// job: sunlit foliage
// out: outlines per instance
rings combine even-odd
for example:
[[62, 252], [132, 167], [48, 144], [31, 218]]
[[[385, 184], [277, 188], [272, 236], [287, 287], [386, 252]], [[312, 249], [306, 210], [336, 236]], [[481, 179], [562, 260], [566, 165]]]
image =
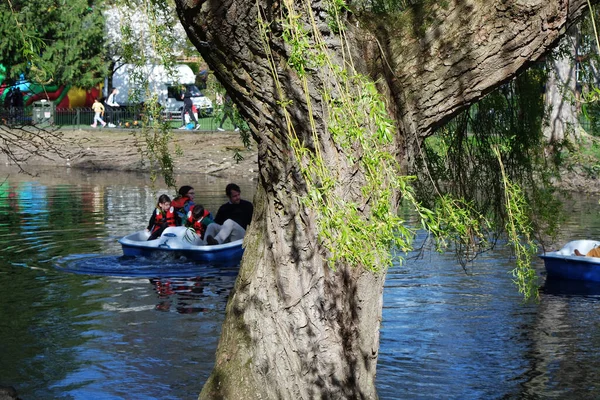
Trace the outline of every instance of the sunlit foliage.
[[[545, 69], [541, 65], [529, 70], [484, 98], [459, 115], [434, 135], [426, 140], [422, 149], [422, 158], [414, 172], [421, 178], [415, 185], [420, 199], [435, 199], [434, 193], [444, 193], [466, 201], [491, 222], [488, 234], [491, 240], [485, 246], [493, 244], [504, 229], [511, 210], [507, 209], [506, 181], [524, 188], [520, 193], [528, 204], [530, 218], [535, 231], [553, 236], [561, 219], [557, 201], [553, 199], [550, 178], [557, 173], [556, 166], [549, 164], [544, 154], [544, 139], [542, 133], [542, 125], [544, 121], [544, 108], [543, 93], [546, 76]], [[502, 162], [504, 171], [499, 168], [499, 158]]]
[[85, 88], [93, 87], [104, 79], [106, 72], [106, 61], [104, 55], [104, 20], [102, 12], [102, 1], [74, 0], [7, 0], [0, 3], [0, 46], [1, 62], [7, 69], [7, 80], [18, 80], [22, 73], [30, 81], [45, 84], [68, 84]]

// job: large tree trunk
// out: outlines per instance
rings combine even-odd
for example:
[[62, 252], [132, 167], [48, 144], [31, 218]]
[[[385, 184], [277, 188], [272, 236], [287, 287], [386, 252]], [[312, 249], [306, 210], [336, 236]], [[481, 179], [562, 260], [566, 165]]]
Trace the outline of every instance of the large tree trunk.
[[[201, 398], [254, 399], [345, 398], [376, 398], [375, 374], [378, 352], [384, 275], [342, 265], [330, 268], [316, 234], [316, 214], [300, 202], [307, 189], [291, 150], [286, 122], [257, 21], [259, 13], [271, 25], [270, 46], [285, 99], [293, 101], [288, 108], [296, 135], [313, 149], [320, 148], [330, 169], [339, 171], [340, 182], [334, 190], [346, 200], [360, 205], [367, 202], [360, 190], [354, 188], [354, 182], [361, 181], [360, 172], [345, 164], [342, 149], [334, 143], [326, 128], [327, 123], [317, 81], [309, 77], [308, 86], [319, 143], [313, 142], [308, 109], [300, 79], [286, 64], [289, 47], [277, 39], [281, 25], [276, 22], [287, 9], [279, 0], [176, 0], [179, 16], [190, 38], [237, 104], [258, 144], [260, 173], [253, 222], [246, 236], [246, 249], [238, 279], [229, 301], [214, 369], [201, 394]], [[357, 70], [379, 80], [379, 89], [388, 99], [390, 112], [398, 122], [398, 157], [409, 162], [419, 142], [438, 126], [542, 55], [581, 11], [586, 1], [476, 1], [450, 0], [445, 8], [434, 6], [423, 21], [418, 9], [410, 19], [363, 18], [360, 14], [345, 14], [346, 32]], [[330, 31], [326, 19], [327, 1], [309, 1], [329, 49], [337, 52], [337, 62], [343, 66], [338, 38]]]
[[546, 86], [545, 101], [548, 116], [543, 132], [545, 140], [549, 143], [556, 143], [561, 142], [569, 136], [578, 137], [579, 129], [577, 102], [579, 98], [577, 86], [576, 66], [577, 52], [579, 45], [579, 33], [577, 27], [572, 27], [568, 34], [564, 36], [560, 46], [561, 50], [556, 57], [548, 62], [549, 70]]

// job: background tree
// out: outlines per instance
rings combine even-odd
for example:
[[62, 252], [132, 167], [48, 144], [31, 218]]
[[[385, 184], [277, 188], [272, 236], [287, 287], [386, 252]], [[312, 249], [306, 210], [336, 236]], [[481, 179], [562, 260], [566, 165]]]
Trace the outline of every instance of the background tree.
[[596, 88], [600, 87], [599, 60], [598, 44], [596, 38], [596, 30], [594, 26], [594, 21], [600, 20], [598, 7], [595, 7], [593, 15], [583, 20], [581, 24], [579, 46], [577, 50], [577, 78], [580, 85], [578, 92], [580, 102], [577, 109], [583, 114], [584, 128], [591, 134], [595, 136], [600, 136], [600, 106], [597, 101], [598, 95]]
[[[73, 85], [85, 88], [93, 87], [102, 81], [106, 72], [104, 54], [104, 20], [102, 16], [102, 1], [75, 0], [71, 1], [47, 0], [8, 0], [0, 4], [0, 84], [9, 86], [19, 80], [23, 74], [27, 80], [45, 85]], [[15, 165], [24, 173], [23, 165], [32, 157], [59, 158], [66, 160], [76, 158], [83, 149], [82, 145], [75, 151], [66, 150], [64, 135], [55, 127], [37, 127], [22, 119], [11, 120], [5, 113], [0, 122], [0, 152], [4, 153], [10, 163]]]
[[163, 0], [157, 1], [151, 9], [146, 9], [133, 2], [121, 0], [122, 1], [111, 1], [104, 14], [106, 18], [106, 40], [107, 56], [114, 66], [111, 72], [126, 63], [138, 65], [162, 63], [164, 65], [173, 65], [177, 57], [183, 55], [190, 46], [182, 26], [177, 19], [172, 6], [169, 2]]
[[90, 88], [101, 82], [105, 77], [104, 19], [102, 13], [102, 1], [74, 0], [70, 1], [54, 0], [8, 0], [0, 4], [0, 46], [1, 62], [6, 68], [7, 81], [17, 81], [23, 73], [27, 79], [38, 83], [62, 85], [67, 84], [85, 88]]
[[[528, 189], [522, 194], [533, 211], [528, 214], [540, 244], [552, 239], [561, 220], [559, 202], [549, 195], [553, 192], [550, 178], [559, 178], [559, 170], [553, 158], [546, 159], [545, 153], [547, 142], [543, 135], [543, 129], [546, 125], [544, 88], [548, 74], [545, 61], [536, 64], [459, 114], [422, 143], [421, 156], [410, 170], [418, 178], [414, 185], [419, 199], [429, 208], [436, 208], [439, 201], [438, 193], [443, 193], [457, 199], [461, 199], [475, 208], [491, 222], [490, 228], [503, 226], [507, 220], [502, 172], [499, 168], [495, 148], [502, 147], [505, 170], [512, 181]], [[489, 240], [463, 243], [459, 241], [454, 249], [460, 261], [467, 262], [496, 244], [500, 232], [496, 229], [488, 229], [486, 236]]]
[[[376, 398], [375, 381], [387, 245], [409, 243], [410, 234], [395, 213], [399, 198], [411, 200], [409, 180], [402, 177], [398, 165], [411, 166], [420, 155], [421, 142], [447, 121], [545, 54], [584, 10], [585, 1], [492, 1], [404, 2], [278, 1], [207, 0], [198, 2], [176, 1], [178, 12], [188, 35], [240, 108], [258, 144], [260, 169], [254, 220], [247, 234], [246, 250], [236, 285], [229, 301], [213, 372], [202, 392], [202, 398]], [[451, 221], [422, 214], [431, 227]], [[385, 5], [383, 14], [374, 6]]]
[[563, 38], [560, 44], [548, 59], [547, 65], [548, 69], [548, 77], [545, 89], [545, 98], [547, 114], [547, 122], [544, 127], [544, 135], [548, 143], [562, 143], [567, 137], [575, 138], [579, 137], [581, 127], [579, 123], [580, 99], [580, 88], [578, 84], [579, 53], [581, 48], [581, 33], [578, 25], [574, 25]]

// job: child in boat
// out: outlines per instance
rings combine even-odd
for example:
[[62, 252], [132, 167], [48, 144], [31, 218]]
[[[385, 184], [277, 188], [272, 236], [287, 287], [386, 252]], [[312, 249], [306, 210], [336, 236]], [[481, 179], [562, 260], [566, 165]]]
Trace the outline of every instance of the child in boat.
[[188, 214], [192, 209], [195, 203], [194, 202], [195, 192], [193, 187], [186, 185], [180, 187], [178, 191], [178, 195], [173, 199], [172, 204], [182, 223], [188, 218]]
[[180, 225], [180, 219], [171, 204], [171, 200], [169, 196], [163, 193], [158, 199], [157, 205], [150, 218], [147, 229], [151, 234], [148, 240], [153, 240], [159, 237], [166, 228], [170, 226], [176, 226]]
[[203, 205], [196, 204], [191, 211], [188, 212], [188, 218], [186, 219], [185, 226], [188, 227], [193, 228], [198, 236], [202, 239], [204, 239], [204, 235], [206, 231], [207, 226], [214, 223], [212, 216], [209, 211], [204, 209]]

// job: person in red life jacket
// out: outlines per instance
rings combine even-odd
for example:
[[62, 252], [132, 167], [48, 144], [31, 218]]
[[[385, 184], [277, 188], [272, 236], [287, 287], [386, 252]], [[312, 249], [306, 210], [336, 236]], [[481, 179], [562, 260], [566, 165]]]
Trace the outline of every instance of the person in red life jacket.
[[204, 239], [204, 236], [207, 226], [214, 223], [211, 213], [207, 209], [206, 211], [202, 205], [196, 204], [193, 208], [188, 214], [188, 217], [185, 223], [185, 227], [193, 228], [198, 236], [202, 239]]
[[178, 195], [174, 198], [171, 204], [175, 210], [180, 219], [182, 223], [188, 218], [188, 214], [192, 209], [195, 204], [194, 202], [195, 192], [193, 187], [185, 185], [180, 187], [178, 191]]
[[166, 228], [170, 226], [175, 226], [179, 225], [180, 219], [171, 204], [171, 200], [169, 196], [163, 193], [158, 199], [157, 205], [150, 218], [147, 229], [151, 234], [148, 240], [153, 240], [159, 237]]

